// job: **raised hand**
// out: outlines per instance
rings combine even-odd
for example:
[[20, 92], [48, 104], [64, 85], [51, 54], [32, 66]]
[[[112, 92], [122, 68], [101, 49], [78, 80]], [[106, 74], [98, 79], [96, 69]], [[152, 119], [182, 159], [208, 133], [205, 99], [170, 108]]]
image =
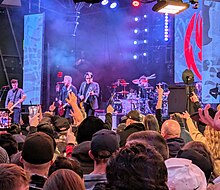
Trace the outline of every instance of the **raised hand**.
[[110, 103], [107, 107], [106, 111], [108, 112], [106, 113], [111, 113], [111, 115], [114, 111], [114, 109], [112, 105]]
[[216, 114], [214, 118], [214, 127], [216, 130], [220, 130], [220, 109]]
[[29, 116], [29, 122], [30, 126], [32, 126], [37, 127], [37, 126], [39, 123], [39, 115], [40, 115], [38, 112], [37, 114], [33, 116], [34, 117]]
[[201, 108], [198, 110], [200, 118], [200, 122], [201, 121], [206, 124], [210, 126], [216, 130], [220, 130], [220, 111], [218, 111], [215, 115], [214, 120], [209, 114], [209, 108], [211, 107], [210, 104], [207, 104], [204, 109], [204, 115], [202, 110]]
[[212, 126], [213, 122], [212, 124], [213, 121], [211, 120], [213, 120], [209, 114], [208, 111], [211, 106], [209, 105], [211, 104], [207, 104], [204, 109], [204, 113], [203, 115], [203, 110], [201, 108], [198, 110], [200, 118], [200, 121], [208, 125]]
[[181, 112], [183, 113], [179, 115], [181, 118], [185, 119], [189, 119], [190, 118], [190, 114], [186, 111], [185, 112]]
[[162, 89], [160, 83], [157, 87], [156, 85], [156, 89], [158, 93], [158, 96], [162, 96], [164, 91], [163, 88]]
[[67, 103], [71, 105], [76, 105], [77, 103], [77, 99], [76, 95], [72, 92], [71, 92], [68, 94], [68, 98], [66, 98]]
[[194, 103], [199, 101], [199, 100], [196, 94], [194, 93], [196, 92], [192, 92], [192, 96], [190, 98], [191, 102], [193, 102]]
[[67, 144], [74, 144], [75, 146], [76, 142], [76, 138], [73, 132], [72, 131], [72, 127], [71, 125], [67, 132], [66, 143]]
[[49, 111], [52, 112], [55, 110], [56, 106], [55, 107], [55, 102], [53, 102], [49, 107]]

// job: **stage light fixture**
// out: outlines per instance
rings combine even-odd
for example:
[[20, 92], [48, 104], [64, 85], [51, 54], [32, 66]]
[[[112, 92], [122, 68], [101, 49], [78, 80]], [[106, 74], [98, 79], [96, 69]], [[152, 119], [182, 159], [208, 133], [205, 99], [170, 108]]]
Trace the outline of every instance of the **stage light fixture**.
[[110, 5], [111, 10], [112, 9], [115, 9], [118, 5], [118, 3], [116, 2], [112, 2]]
[[134, 29], [134, 33], [136, 34], [140, 31], [138, 29]]
[[133, 0], [132, 2], [132, 6], [135, 7], [139, 7], [140, 6], [140, 2], [137, 0]]
[[136, 22], [137, 22], [141, 19], [139, 17], [135, 17], [134, 20]]
[[133, 58], [134, 59], [136, 59], [134, 60], [138, 59], [138, 56], [136, 55], [134, 55]]
[[102, 0], [101, 4], [104, 6], [108, 4], [110, 2], [107, 0]]
[[177, 14], [185, 10], [189, 7], [189, 4], [187, 3], [183, 3], [182, 0], [157, 0], [157, 3], [153, 6], [152, 10], [158, 12], [162, 13]]
[[103, 1], [101, 0], [72, 0], [75, 2], [73, 3], [85, 2], [91, 4], [99, 3]]

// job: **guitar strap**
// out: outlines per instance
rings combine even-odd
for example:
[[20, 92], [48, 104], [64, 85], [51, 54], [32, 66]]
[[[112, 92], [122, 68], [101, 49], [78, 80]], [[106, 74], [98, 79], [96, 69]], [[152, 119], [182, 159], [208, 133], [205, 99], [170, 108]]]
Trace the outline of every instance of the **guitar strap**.
[[85, 88], [83, 94], [85, 98], [87, 96], [87, 92], [91, 83], [87, 84], [86, 83]]
[[15, 100], [18, 90], [17, 88], [13, 98], [13, 105], [15, 102]]

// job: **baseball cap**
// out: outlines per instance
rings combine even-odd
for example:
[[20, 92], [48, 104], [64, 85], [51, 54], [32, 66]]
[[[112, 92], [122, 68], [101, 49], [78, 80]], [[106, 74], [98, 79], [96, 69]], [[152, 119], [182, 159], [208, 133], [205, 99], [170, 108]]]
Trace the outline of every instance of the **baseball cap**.
[[[200, 121], [200, 117], [198, 112], [196, 112], [191, 115], [190, 116], [191, 119], [199, 123], [200, 124], [205, 126], [207, 124], [204, 124], [204, 123]], [[217, 111], [212, 108], [209, 108], [208, 111], [210, 116], [214, 119], [215, 115], [217, 112]], [[203, 109], [203, 113], [204, 115], [204, 111]]]
[[[93, 134], [91, 142], [91, 151], [94, 156], [94, 157], [103, 158], [107, 158], [111, 156], [113, 152], [115, 152], [118, 148], [119, 150], [119, 136], [113, 131], [105, 129], [103, 129]], [[104, 155], [103, 156], [100, 152], [102, 151], [107, 151], [108, 153]]]
[[51, 136], [47, 135], [46, 133], [40, 132], [36, 132], [27, 136], [24, 143], [22, 151], [22, 158], [27, 162], [31, 164], [43, 164], [48, 162], [52, 160], [54, 153], [54, 142]]
[[142, 121], [142, 118], [140, 112], [137, 110], [133, 110], [131, 111], [127, 114], [127, 115], [122, 117], [122, 120], [133, 119], [131, 120], [140, 121], [138, 122]]
[[208, 154], [205, 154], [205, 152], [202, 154], [197, 151], [191, 149], [187, 149], [185, 150], [180, 150], [177, 155], [176, 157], [179, 158], [183, 158], [191, 160], [193, 164], [197, 165], [204, 173], [206, 177], [207, 181], [208, 181], [212, 173], [214, 168], [213, 167], [212, 163], [209, 157], [208, 158]]
[[57, 132], [65, 131], [69, 129], [70, 127], [70, 125], [67, 119], [68, 118], [64, 118], [59, 116], [54, 116], [53, 118], [52, 116], [52, 120], [54, 127]]
[[195, 190], [193, 189], [200, 190], [206, 190], [207, 184], [204, 172], [190, 160], [182, 158], [171, 158], [164, 161], [167, 168], [168, 174], [168, 185], [169, 189], [173, 189], [180, 190], [182, 189], [187, 190]]

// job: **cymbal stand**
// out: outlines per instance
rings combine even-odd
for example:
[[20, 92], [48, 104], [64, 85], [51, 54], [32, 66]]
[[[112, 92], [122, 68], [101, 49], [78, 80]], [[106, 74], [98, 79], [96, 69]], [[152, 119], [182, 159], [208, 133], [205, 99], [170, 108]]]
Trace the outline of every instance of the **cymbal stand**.
[[[107, 106], [111, 104], [113, 104], [115, 98], [116, 92], [116, 88], [112, 88], [114, 89], [112, 93], [111, 94], [111, 95], [106, 104], [107, 104]], [[118, 99], [118, 96], [116, 96], [116, 99]]]
[[4, 89], [0, 91], [1, 92], [0, 101], [1, 103], [2, 99], [2, 98], [5, 92], [6, 92], [6, 88], [2, 88], [0, 89]]

